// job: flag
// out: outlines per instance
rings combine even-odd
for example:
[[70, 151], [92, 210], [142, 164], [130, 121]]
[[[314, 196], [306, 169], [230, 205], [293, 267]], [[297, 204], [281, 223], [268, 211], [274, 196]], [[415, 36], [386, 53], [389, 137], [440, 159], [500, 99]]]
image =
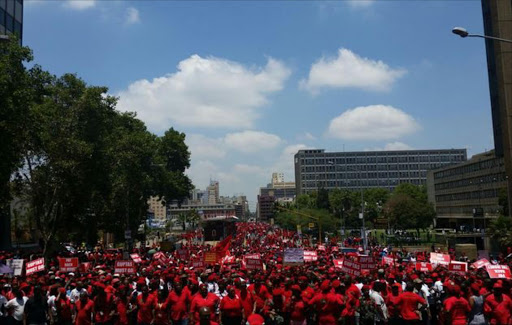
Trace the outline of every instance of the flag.
[[218, 243], [217, 244], [212, 250], [217, 252], [218, 259], [220, 259], [225, 256], [228, 252], [231, 242], [232, 236], [230, 235]]

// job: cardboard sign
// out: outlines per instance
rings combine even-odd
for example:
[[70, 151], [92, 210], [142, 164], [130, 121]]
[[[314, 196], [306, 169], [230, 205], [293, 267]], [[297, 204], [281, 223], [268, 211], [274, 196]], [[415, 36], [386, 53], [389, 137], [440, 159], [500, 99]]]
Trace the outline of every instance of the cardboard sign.
[[14, 272], [13, 275], [16, 276], [21, 276], [22, 274], [23, 267], [24, 261], [23, 259], [10, 259], [5, 261], [7, 266], [11, 268]]
[[416, 265], [416, 269], [417, 271], [426, 272], [430, 272], [434, 269], [433, 268], [431, 263], [423, 262], [417, 262]]
[[178, 249], [177, 251], [177, 255], [179, 259], [181, 259], [185, 260], [189, 259], [189, 253], [187, 249]]
[[131, 259], [136, 263], [141, 263], [142, 261], [141, 256], [140, 258], [139, 254], [135, 253], [131, 254], [130, 255]]
[[114, 273], [117, 274], [131, 274], [135, 273], [135, 262], [131, 260], [116, 260], [115, 263]]
[[221, 263], [222, 264], [231, 264], [235, 262], [235, 256], [226, 255], [226, 256], [222, 258]]
[[464, 275], [467, 273], [468, 269], [468, 263], [464, 262], [451, 261], [448, 268], [450, 272], [462, 275]]
[[259, 259], [261, 258], [261, 254], [257, 253], [255, 254], [249, 254], [244, 256], [245, 259]]
[[205, 252], [203, 258], [205, 264], [206, 264], [210, 263], [213, 264], [217, 262], [217, 253], [215, 252]]
[[160, 252], [157, 252], [153, 255], [153, 259], [158, 260], [159, 263], [162, 264], [166, 264], [168, 262], [167, 255], [166, 257], [165, 253], [158, 251]]
[[327, 250], [326, 249], [325, 245], [318, 245], [318, 250], [323, 251]]
[[285, 265], [292, 265], [303, 264], [304, 262], [304, 250], [301, 248], [289, 248], [284, 250], [284, 254], [283, 263]]
[[197, 268], [204, 268], [205, 264], [203, 260], [197, 260], [192, 262], [192, 267]]
[[352, 261], [348, 260], [344, 260], [341, 269], [341, 271], [349, 275], [356, 276], [362, 275], [361, 274], [361, 265], [357, 262]]
[[431, 264], [438, 265], [448, 266], [449, 265], [451, 260], [450, 255], [446, 254], [435, 253], [431, 253], [430, 256], [430, 260]]
[[318, 258], [317, 253], [316, 251], [304, 251], [304, 261], [307, 262], [317, 261]]
[[44, 258], [40, 258], [26, 263], [26, 274], [27, 276], [37, 272], [44, 271], [45, 267]]
[[512, 278], [511, 273], [509, 266], [505, 265], [493, 265], [489, 264], [485, 266], [490, 278], [495, 279], [510, 279]]
[[367, 256], [361, 255], [359, 256], [358, 257], [358, 263], [360, 264], [361, 268], [362, 269], [367, 270], [371, 270], [376, 268], [376, 265], [374, 257], [370, 256]]
[[246, 259], [246, 269], [249, 270], [263, 270], [263, 264], [261, 259]]
[[485, 267], [487, 267], [485, 266], [491, 263], [486, 259], [481, 259], [477, 261], [473, 263], [472, 262], [472, 267], [473, 267], [477, 269]]
[[382, 258], [382, 264], [385, 265], [394, 266], [395, 262], [393, 258], [392, 257], [384, 256]]
[[74, 272], [77, 270], [79, 263], [78, 258], [59, 258], [59, 268], [61, 272]]
[[337, 268], [341, 269], [343, 265], [343, 260], [341, 259], [337, 259], [333, 260], [333, 261], [335, 268]]
[[86, 272], [92, 268], [92, 264], [89, 262], [84, 262], [79, 265], [79, 270], [81, 273], [85, 273]]

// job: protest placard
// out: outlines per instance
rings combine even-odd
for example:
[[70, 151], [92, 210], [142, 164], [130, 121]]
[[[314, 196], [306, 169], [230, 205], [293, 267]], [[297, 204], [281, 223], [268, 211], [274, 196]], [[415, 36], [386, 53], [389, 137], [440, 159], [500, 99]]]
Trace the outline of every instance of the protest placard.
[[431, 263], [423, 262], [416, 262], [416, 269], [417, 271], [426, 272], [431, 272], [433, 269], [433, 267]]
[[304, 250], [301, 248], [289, 248], [284, 250], [284, 253], [283, 264], [288, 265], [294, 265], [303, 264], [304, 262]]
[[357, 257], [358, 261], [358, 262], [363, 270], [371, 270], [376, 268], [376, 265], [374, 257], [370, 256], [361, 255]]
[[450, 272], [462, 275], [464, 275], [467, 273], [468, 269], [468, 263], [465, 262], [451, 261], [448, 268]]
[[306, 262], [310, 262], [317, 261], [318, 258], [317, 253], [316, 251], [304, 251], [304, 261]]
[[246, 269], [249, 270], [263, 270], [263, 264], [261, 259], [254, 259], [250, 258], [252, 259], [246, 259]]
[[27, 276], [44, 270], [45, 268], [44, 258], [40, 258], [26, 263], [26, 274]]
[[142, 259], [141, 259], [139, 254], [135, 253], [131, 254], [130, 255], [131, 259], [136, 263], [141, 263], [142, 261]]
[[10, 267], [13, 271], [13, 275], [16, 276], [20, 276], [22, 275], [24, 260], [22, 259], [8, 259], [10, 260], [6, 260], [6, 265]]
[[215, 252], [205, 252], [203, 258], [205, 264], [213, 264], [217, 262], [217, 253]]
[[509, 266], [505, 265], [493, 265], [489, 264], [485, 266], [490, 278], [495, 279], [511, 279], [511, 272]]
[[115, 263], [114, 273], [119, 274], [131, 274], [135, 273], [135, 262], [131, 260], [116, 260]]
[[484, 258], [472, 263], [472, 267], [476, 268], [477, 269], [482, 268], [491, 263], [486, 259]]
[[361, 274], [361, 265], [357, 262], [348, 260], [344, 260], [341, 269], [341, 271], [349, 275], [356, 276], [362, 275]]
[[440, 265], [447, 266], [449, 265], [451, 260], [450, 255], [446, 254], [436, 253], [431, 253], [430, 256], [430, 260], [431, 264], [436, 265]]
[[59, 258], [59, 270], [62, 272], [74, 272], [77, 270], [79, 263], [78, 258]]
[[394, 260], [392, 257], [384, 256], [382, 258], [382, 264], [385, 265], [394, 266], [395, 261]]
[[341, 259], [334, 259], [333, 261], [335, 268], [339, 268], [341, 269], [343, 265], [343, 260]]

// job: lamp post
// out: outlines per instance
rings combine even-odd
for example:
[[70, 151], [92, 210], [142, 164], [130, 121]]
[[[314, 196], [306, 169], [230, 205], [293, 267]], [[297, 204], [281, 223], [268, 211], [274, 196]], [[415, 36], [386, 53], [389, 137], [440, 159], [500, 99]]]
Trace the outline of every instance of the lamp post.
[[458, 35], [463, 38], [470, 37], [476, 37], [480, 38], [496, 40], [501, 42], [512, 43], [512, 40], [504, 39], [486, 35], [476, 34], [471, 34], [464, 28], [460, 27], [456, 27], [452, 29], [452, 33]]

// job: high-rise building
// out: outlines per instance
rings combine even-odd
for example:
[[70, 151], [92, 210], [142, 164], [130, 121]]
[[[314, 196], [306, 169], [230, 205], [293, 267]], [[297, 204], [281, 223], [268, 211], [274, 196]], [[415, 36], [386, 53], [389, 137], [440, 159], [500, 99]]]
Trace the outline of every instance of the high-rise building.
[[15, 34], [21, 40], [23, 36], [23, 0], [0, 0], [0, 35], [6, 35]]
[[500, 203], [500, 197], [502, 193], [506, 193], [507, 179], [505, 172], [504, 159], [495, 156], [494, 152], [490, 151], [473, 156], [470, 160], [456, 165], [451, 165], [428, 171], [427, 176], [427, 189], [429, 201], [434, 205], [436, 212], [436, 228], [445, 229], [456, 229], [460, 233], [453, 239], [458, 243], [476, 243], [479, 250], [489, 246], [484, 241], [484, 230], [492, 219], [496, 218], [503, 213], [503, 207]]
[[[508, 201], [510, 206], [512, 203], [512, 57], [511, 44], [490, 39], [485, 39], [487, 58], [488, 74], [494, 136], [495, 148], [496, 157], [504, 157], [506, 174], [508, 175]], [[512, 20], [512, 1], [508, 0], [482, 0], [482, 7], [485, 35], [505, 39], [512, 40], [512, 30], [510, 23]], [[508, 212], [512, 217], [512, 208]]]
[[154, 220], [153, 221], [157, 223], [164, 224], [167, 220], [167, 209], [165, 200], [162, 199], [158, 197], [150, 197], [147, 202], [148, 204], [149, 211], [152, 212]]
[[428, 170], [452, 164], [463, 162], [467, 160], [466, 149], [403, 150], [399, 151], [374, 151], [352, 152], [326, 152], [322, 149], [307, 149], [298, 151], [294, 158], [296, 191], [297, 195], [316, 191], [320, 188], [330, 189], [341, 188], [352, 190], [358, 190], [362, 188], [385, 188], [391, 191], [400, 183], [411, 183], [417, 185], [425, 185]]
[[208, 197], [208, 204], [216, 204], [220, 203], [219, 188], [219, 182], [217, 181], [210, 181], [210, 185], [207, 187]]

